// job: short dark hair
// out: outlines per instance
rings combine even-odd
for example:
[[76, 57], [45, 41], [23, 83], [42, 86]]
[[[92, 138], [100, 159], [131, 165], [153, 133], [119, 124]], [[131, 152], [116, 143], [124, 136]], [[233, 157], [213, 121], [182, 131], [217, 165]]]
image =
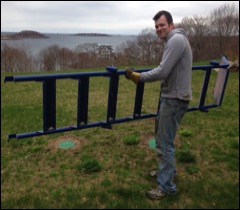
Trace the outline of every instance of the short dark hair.
[[169, 24], [173, 23], [173, 19], [171, 14], [167, 11], [163, 10], [159, 11], [153, 18], [154, 21], [158, 20], [163, 14], [166, 18], [168, 23]]

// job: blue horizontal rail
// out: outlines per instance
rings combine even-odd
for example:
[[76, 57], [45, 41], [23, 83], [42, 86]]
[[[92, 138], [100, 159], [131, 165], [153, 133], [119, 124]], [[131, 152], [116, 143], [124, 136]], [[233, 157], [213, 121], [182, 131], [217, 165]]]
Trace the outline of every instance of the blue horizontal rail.
[[[136, 88], [135, 103], [132, 117], [116, 118], [118, 89], [119, 83], [119, 76], [127, 74], [125, 70], [119, 70], [115, 67], [107, 65], [106, 72], [90, 72], [76, 73], [54, 74], [29, 75], [23, 76], [7, 76], [4, 78], [4, 82], [20, 82], [33, 81], [42, 82], [43, 86], [43, 129], [38, 131], [18, 134], [8, 134], [8, 140], [14, 138], [18, 139], [37, 136], [57, 133], [83, 129], [95, 127], [101, 127], [111, 129], [113, 124], [155, 117], [157, 113], [141, 114], [144, 89], [144, 83], [139, 83]], [[193, 66], [191, 70], [201, 70], [205, 71], [205, 75], [200, 96], [198, 105], [195, 107], [188, 108], [188, 111], [194, 111], [199, 110], [205, 112], [210, 108], [215, 108], [221, 105], [229, 74], [228, 65], [229, 65], [227, 59], [223, 55], [221, 63], [210, 61], [210, 65], [200, 66]], [[59, 128], [56, 127], [56, 79], [78, 79], [78, 98], [77, 121], [75, 126], [70, 126]], [[91, 77], [100, 77], [98, 76], [109, 77], [108, 106], [106, 120], [90, 123], [88, 123], [88, 108], [89, 86], [89, 81]], [[215, 101], [215, 104], [205, 105], [205, 100], [211, 73], [213, 68], [219, 68], [219, 70], [213, 93]], [[148, 71], [152, 69], [141, 69], [139, 70], [133, 70], [140, 73]]]
[[[110, 70], [110, 72], [109, 69], [114, 69], [114, 67], [109, 67], [109, 66], [105, 69], [108, 70], [109, 71], [104, 72], [89, 72], [73, 73], [55, 74], [49, 74], [35, 75], [17, 76], [7, 76], [4, 78], [4, 82], [11, 82], [9, 81], [17, 82], [36, 81], [44, 81], [48, 79], [75, 79], [87, 77], [96, 77], [103, 76], [108, 77], [112, 76], [113, 73], [115, 73], [119, 75], [125, 75], [126, 71], [124, 70], [120, 70], [114, 71]], [[150, 68], [148, 69], [134, 70], [137, 72], [145, 72], [151, 70]]]

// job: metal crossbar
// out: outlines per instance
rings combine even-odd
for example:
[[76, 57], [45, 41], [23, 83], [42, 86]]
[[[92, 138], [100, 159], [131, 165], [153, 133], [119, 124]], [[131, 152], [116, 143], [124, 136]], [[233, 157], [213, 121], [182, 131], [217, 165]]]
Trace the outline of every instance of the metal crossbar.
[[[106, 72], [91, 72], [77, 73], [55, 74], [32, 75], [26, 76], [6, 76], [3, 82], [11, 82], [9, 81], [18, 82], [35, 81], [42, 82], [43, 86], [43, 130], [32, 132], [17, 134], [12, 134], [8, 135], [8, 141], [12, 138], [18, 139], [37, 136], [57, 133], [83, 129], [101, 126], [101, 127], [111, 129], [113, 123], [114, 124], [121, 123], [130, 121], [155, 117], [157, 113], [151, 114], [143, 114], [141, 113], [144, 89], [144, 83], [139, 83], [136, 88], [135, 102], [133, 116], [121, 118], [116, 118], [119, 77], [121, 75], [125, 75], [126, 71], [124, 70], [119, 70], [115, 67], [107, 66]], [[227, 59], [223, 55], [221, 63], [214, 62], [210, 62], [210, 65], [200, 66], [193, 66], [191, 70], [201, 70], [205, 71], [205, 75], [200, 96], [198, 105], [195, 107], [188, 108], [188, 111], [194, 111], [198, 110], [206, 112], [210, 108], [215, 108], [221, 105], [229, 74], [228, 65], [229, 65]], [[78, 79], [77, 121], [75, 126], [70, 126], [58, 128], [56, 126], [56, 79]], [[88, 109], [89, 87], [89, 82], [91, 77], [98, 77], [102, 76], [110, 78], [109, 83], [108, 99], [107, 116], [105, 121], [88, 123]], [[213, 93], [215, 104], [205, 105], [205, 100], [212, 69], [215, 68], [219, 68], [219, 70]], [[138, 72], [145, 72], [152, 69], [141, 69], [134, 71]]]

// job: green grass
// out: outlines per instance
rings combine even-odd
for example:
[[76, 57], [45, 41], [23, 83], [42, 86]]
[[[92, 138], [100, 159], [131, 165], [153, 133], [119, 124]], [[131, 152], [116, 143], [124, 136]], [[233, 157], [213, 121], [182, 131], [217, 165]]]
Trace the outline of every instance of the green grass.
[[[210, 109], [208, 113], [198, 111], [188, 112], [183, 119], [175, 140], [177, 175], [176, 181], [178, 192], [176, 196], [168, 196], [158, 201], [152, 201], [147, 199], [144, 194], [146, 190], [156, 187], [156, 180], [148, 176], [149, 171], [157, 168], [158, 164], [155, 151], [149, 147], [148, 141], [154, 137], [154, 118], [125, 123], [117, 124], [110, 130], [99, 127], [63, 133], [16, 140], [12, 139], [8, 143], [7, 135], [13, 133], [23, 133], [42, 129], [42, 84], [38, 82], [3, 83], [4, 76], [13, 74], [1, 74], [1, 208], [41, 208], [45, 209], [58, 208], [145, 208], [151, 208], [164, 209], [169, 208], [190, 209], [194, 208], [217, 209], [239, 209], [239, 203], [239, 73], [230, 73], [229, 79], [221, 107]], [[57, 127], [76, 125], [77, 101], [77, 80], [58, 80], [57, 85]], [[89, 123], [106, 119], [108, 92], [108, 78], [92, 78], [90, 82], [89, 111]], [[129, 116], [133, 114], [135, 91], [135, 85], [121, 76], [120, 79], [117, 109], [117, 118]], [[142, 113], [155, 113], [157, 108], [159, 93], [159, 83], [150, 83], [145, 85]], [[193, 99], [190, 106], [197, 106], [204, 73], [196, 71], [193, 75]], [[63, 149], [57, 148], [57, 144], [64, 140], [74, 139], [77, 146], [72, 149]], [[213, 100], [211, 94], [217, 74], [213, 72], [210, 83], [205, 104], [211, 104]], [[13, 75], [24, 75], [17, 73]], [[105, 71], [103, 67], [100, 71]]]

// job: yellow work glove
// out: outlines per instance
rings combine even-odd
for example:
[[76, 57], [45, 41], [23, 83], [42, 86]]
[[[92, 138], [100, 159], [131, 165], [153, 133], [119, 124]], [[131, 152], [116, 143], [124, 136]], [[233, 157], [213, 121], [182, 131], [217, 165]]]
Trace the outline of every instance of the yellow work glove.
[[140, 80], [140, 73], [134, 72], [132, 71], [135, 69], [127, 67], [125, 70], [126, 70], [125, 78], [126, 77], [128, 79], [130, 79], [137, 85]]

